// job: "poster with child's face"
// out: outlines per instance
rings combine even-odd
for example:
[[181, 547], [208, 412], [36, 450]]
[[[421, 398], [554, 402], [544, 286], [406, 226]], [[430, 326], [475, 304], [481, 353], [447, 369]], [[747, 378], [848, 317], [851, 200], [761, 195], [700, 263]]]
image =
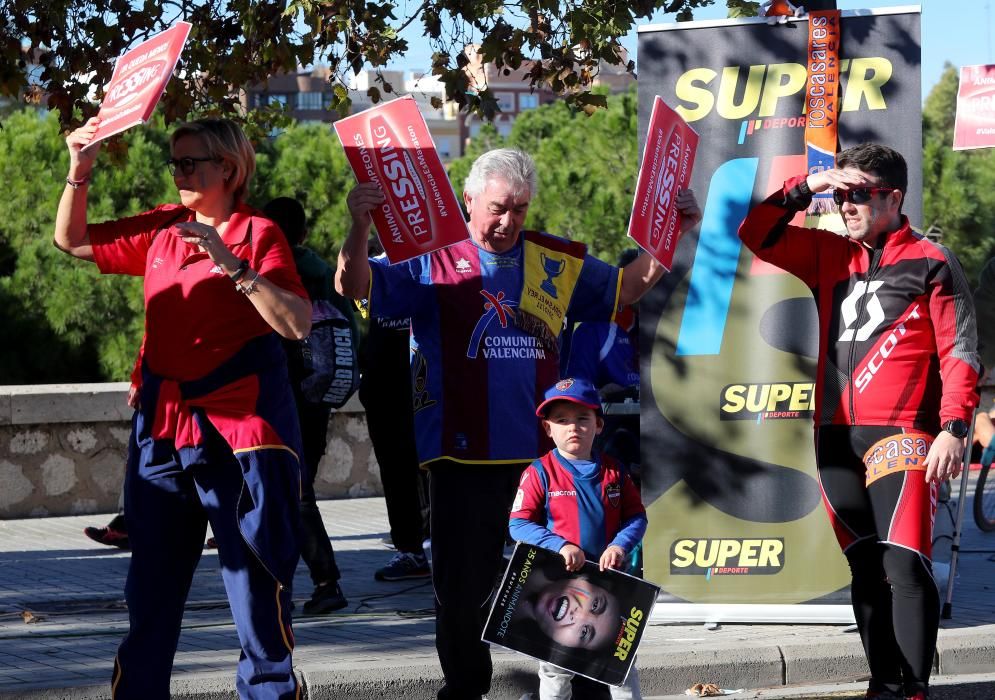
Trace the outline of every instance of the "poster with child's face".
[[627, 677], [659, 590], [655, 585], [617, 571], [599, 571], [597, 563], [587, 562], [579, 572], [566, 571], [564, 559], [555, 552], [520, 542], [516, 548], [492, 607], [482, 639], [610, 685], [620, 685]]

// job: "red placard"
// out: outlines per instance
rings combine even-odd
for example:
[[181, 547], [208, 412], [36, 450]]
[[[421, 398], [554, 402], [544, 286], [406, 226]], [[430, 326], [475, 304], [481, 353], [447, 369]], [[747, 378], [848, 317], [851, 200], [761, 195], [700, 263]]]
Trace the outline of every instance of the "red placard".
[[402, 97], [334, 122], [335, 130], [358, 181], [378, 183], [387, 200], [371, 213], [381, 243], [391, 264], [396, 264], [465, 240], [469, 235], [456, 195], [445, 171], [425, 122], [413, 97]]
[[118, 58], [98, 114], [101, 121], [88, 148], [102, 140], [148, 120], [166, 87], [185, 44], [192, 25], [186, 22], [180, 21], [170, 28], [154, 36], [123, 54]]
[[953, 149], [960, 150], [982, 148], [995, 146], [995, 65], [972, 65], [961, 68], [956, 114]]
[[645, 147], [639, 173], [628, 235], [669, 271], [681, 232], [680, 227], [682, 216], [675, 206], [676, 195], [680, 189], [689, 187], [699, 135], [657, 95], [649, 122]]

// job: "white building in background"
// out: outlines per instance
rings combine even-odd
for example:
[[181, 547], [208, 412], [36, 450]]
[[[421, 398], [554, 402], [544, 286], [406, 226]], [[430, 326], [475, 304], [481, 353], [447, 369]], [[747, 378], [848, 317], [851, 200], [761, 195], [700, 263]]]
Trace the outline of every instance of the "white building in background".
[[[460, 114], [457, 103], [446, 100], [444, 86], [434, 75], [392, 70], [381, 71], [379, 78], [375, 71], [365, 70], [351, 77], [348, 87], [354, 113], [370, 108], [374, 103], [369, 93], [372, 87], [379, 91], [381, 100], [390, 99], [397, 95], [410, 95], [418, 102], [442, 159], [446, 160], [461, 157], [468, 142], [479, 133], [484, 121], [475, 115]], [[329, 108], [332, 102], [332, 88], [329, 71], [325, 66], [273, 76], [266, 83], [246, 88], [247, 104], [252, 107], [278, 102], [289, 109], [292, 117], [299, 122], [333, 123], [338, 117]], [[534, 63], [526, 62], [519, 70], [499, 69], [492, 63], [483, 63], [475, 46], [466, 46], [465, 53], [471, 62], [464, 68], [472, 89], [482, 90], [489, 87], [501, 107], [493, 123], [502, 136], [508, 135], [517, 116], [524, 112], [559, 99], [549, 88], [531, 89], [527, 75]], [[594, 85], [606, 85], [611, 93], [627, 90], [635, 79], [622, 68], [602, 65]], [[390, 85], [389, 93], [383, 83]]]
[[[515, 120], [521, 113], [561, 99], [548, 87], [531, 88], [528, 75], [535, 65], [534, 61], [525, 61], [519, 69], [499, 68], [493, 63], [483, 63], [475, 45], [469, 45], [463, 50], [469, 62], [464, 69], [472, 89], [481, 90], [488, 88], [492, 91], [500, 109], [494, 120], [494, 124], [500, 136], [508, 136]], [[636, 79], [624, 69], [627, 55], [622, 53], [623, 66], [613, 66], [602, 62], [593, 83], [594, 87], [605, 86], [610, 93], [625, 92]], [[482, 119], [474, 115], [461, 115], [461, 133], [465, 144], [477, 135], [484, 123]]]

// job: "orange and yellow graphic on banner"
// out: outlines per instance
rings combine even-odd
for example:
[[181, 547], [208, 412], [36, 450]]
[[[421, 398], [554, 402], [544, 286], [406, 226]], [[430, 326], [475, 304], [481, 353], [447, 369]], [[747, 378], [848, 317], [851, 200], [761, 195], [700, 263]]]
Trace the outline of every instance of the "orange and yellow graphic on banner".
[[[805, 125], [805, 140], [809, 175], [834, 167], [837, 139], [839, 104], [841, 90], [839, 80], [840, 67], [839, 58], [840, 10], [810, 12], [807, 60], [807, 77], [805, 91], [805, 106], [807, 117]], [[815, 214], [831, 209], [831, 194], [827, 193], [815, 196], [810, 210]]]

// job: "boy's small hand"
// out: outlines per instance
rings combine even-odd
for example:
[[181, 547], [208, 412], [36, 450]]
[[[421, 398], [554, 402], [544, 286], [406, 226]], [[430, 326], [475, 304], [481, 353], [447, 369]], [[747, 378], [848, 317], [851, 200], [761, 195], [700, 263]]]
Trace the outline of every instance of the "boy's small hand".
[[585, 556], [582, 549], [571, 543], [567, 543], [559, 551], [560, 555], [564, 558], [567, 571], [576, 571], [580, 569], [585, 562]]
[[626, 555], [623, 549], [616, 545], [609, 545], [602, 554], [599, 562], [600, 570], [603, 571], [606, 569], [619, 569], [624, 562]]

